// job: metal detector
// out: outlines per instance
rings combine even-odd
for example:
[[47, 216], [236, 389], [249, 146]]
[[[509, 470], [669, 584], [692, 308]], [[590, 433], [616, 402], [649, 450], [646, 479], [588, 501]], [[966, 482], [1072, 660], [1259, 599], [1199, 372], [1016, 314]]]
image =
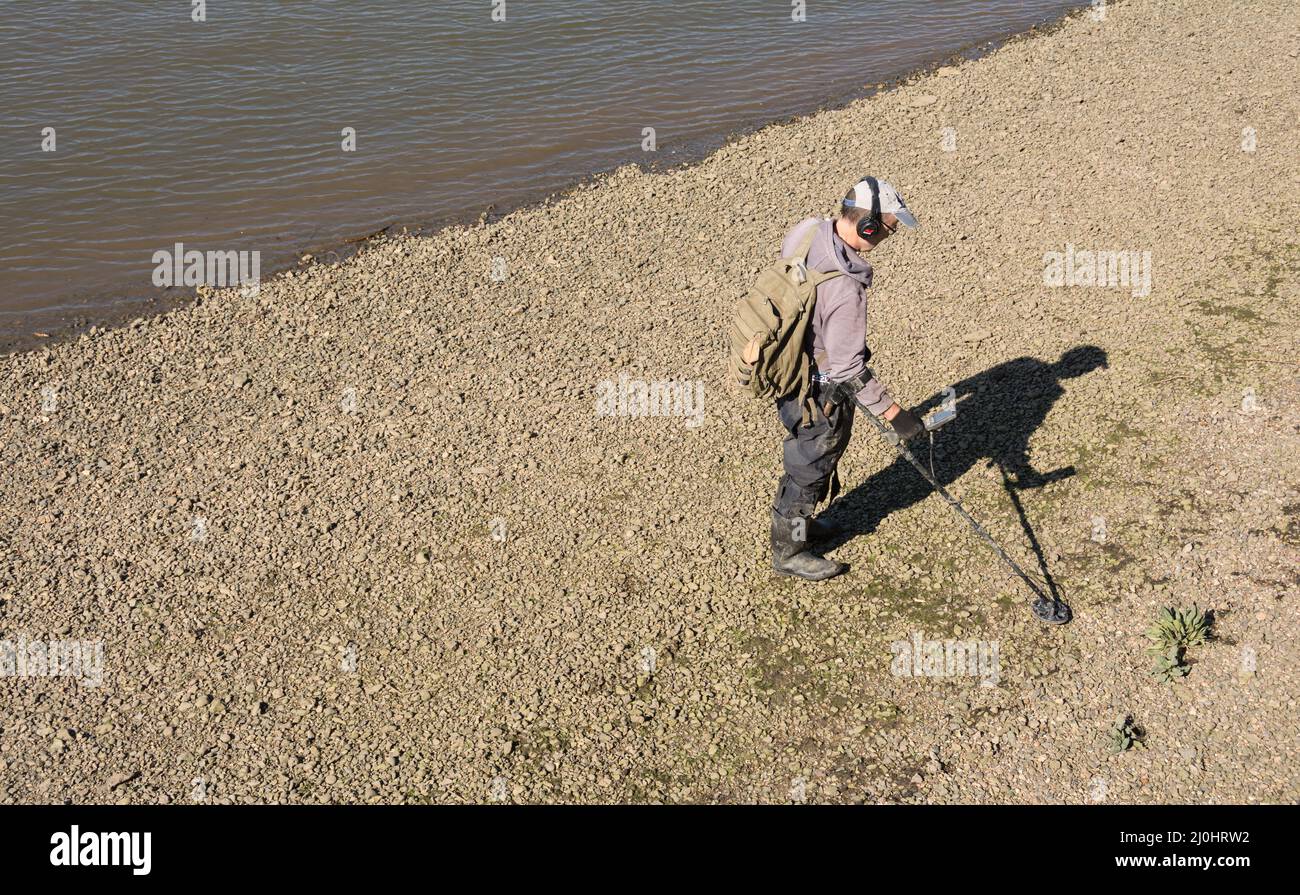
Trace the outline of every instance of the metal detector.
[[[863, 404], [854, 393], [852, 398], [886, 441], [892, 445], [900, 455], [916, 469], [942, 498], [999, 557], [1033, 592], [1037, 598], [1030, 608], [1036, 618], [1047, 624], [1056, 625], [1067, 624], [1073, 617], [1069, 606], [1057, 597], [1053, 587], [1050, 594], [1024, 571], [986, 531], [914, 456], [897, 432], [893, 431]], [[956, 417], [955, 409], [943, 408], [925, 420], [926, 432], [932, 433]]]

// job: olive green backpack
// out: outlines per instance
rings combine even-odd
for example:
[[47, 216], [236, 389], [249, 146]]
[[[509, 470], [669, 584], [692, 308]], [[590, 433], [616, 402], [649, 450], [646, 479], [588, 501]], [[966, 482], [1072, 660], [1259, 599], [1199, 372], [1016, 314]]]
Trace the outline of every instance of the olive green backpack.
[[730, 325], [730, 352], [728, 367], [731, 379], [745, 392], [757, 399], [772, 400], [798, 393], [803, 401], [807, 394], [812, 357], [803, 348], [815, 305], [817, 285], [839, 275], [841, 271], [821, 272], [807, 269], [807, 255], [820, 226], [812, 226], [797, 247], [793, 256], [781, 258], [763, 270], [746, 296], [735, 304]]

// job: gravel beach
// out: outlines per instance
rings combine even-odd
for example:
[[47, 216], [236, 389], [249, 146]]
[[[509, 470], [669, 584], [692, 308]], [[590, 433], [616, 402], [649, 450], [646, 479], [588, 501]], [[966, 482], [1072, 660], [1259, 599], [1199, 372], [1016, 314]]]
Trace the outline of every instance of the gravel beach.
[[[741, 137], [697, 164], [656, 174], [629, 167], [502, 219], [427, 236], [378, 239], [342, 263], [318, 257], [246, 294], [208, 291], [195, 306], [0, 359], [0, 641], [100, 643], [103, 668], [77, 677], [8, 671], [0, 680], [0, 801], [53, 803], [478, 802], [1293, 802], [1299, 797], [1300, 361], [1300, 153], [1300, 8], [1290, 1], [1127, 0], [866, 99]], [[1050, 629], [1031, 618], [1024, 589], [863, 422], [840, 468], [846, 489], [832, 513], [860, 532], [831, 551], [852, 570], [816, 586], [771, 574], [766, 517], [780, 468], [780, 429], [771, 407], [741, 398], [725, 380], [729, 310], [798, 219], [824, 213], [864, 171], [890, 179], [923, 223], [875, 252], [869, 336], [875, 371], [908, 406], [957, 390], [959, 419], [935, 437], [936, 471], [1018, 559], [1037, 569], [1026, 524], [1076, 620]], [[1214, 639], [1188, 650], [1191, 673], [1169, 685], [1154, 679], [1143, 633], [1163, 605], [1214, 610]], [[998, 661], [978, 674], [898, 674], [900, 643], [974, 640]], [[1042, 482], [1012, 498], [987, 460], [1021, 442]], [[663, 383], [679, 400], [658, 416], [621, 401], [643, 383]], [[1081, 277], [1100, 252], [1126, 252], [1128, 279]], [[1113, 754], [1109, 731], [1125, 715], [1144, 732], [1143, 748]]]

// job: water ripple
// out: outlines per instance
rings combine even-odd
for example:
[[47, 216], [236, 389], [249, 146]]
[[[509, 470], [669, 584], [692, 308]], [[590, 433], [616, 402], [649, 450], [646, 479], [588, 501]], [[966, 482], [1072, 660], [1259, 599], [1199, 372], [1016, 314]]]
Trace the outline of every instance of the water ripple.
[[[31, 326], [44, 309], [101, 304], [116, 296], [150, 296], [151, 253], [178, 240], [206, 248], [249, 248], [286, 256], [305, 244], [366, 233], [395, 220], [437, 221], [559, 189], [596, 166], [638, 158], [642, 127], [658, 128], [661, 150], [728, 131], [760, 117], [777, 118], [892, 75], [975, 41], [1022, 29], [1079, 4], [1065, 0], [877, 0], [810, 3], [807, 23], [792, 23], [788, 4], [706, 0], [537, 0], [509, 3], [507, 22], [492, 23], [489, 4], [332, 0], [292, 4], [237, 0], [208, 4], [208, 22], [191, 22], [189, 4], [131, 0], [110, 3], [32, 0], [0, 5], [0, 93], [6, 98], [0, 136], [0, 318]], [[357, 153], [345, 155], [339, 146], [343, 127], [357, 129]], [[57, 152], [40, 151], [44, 127], [57, 128]]]

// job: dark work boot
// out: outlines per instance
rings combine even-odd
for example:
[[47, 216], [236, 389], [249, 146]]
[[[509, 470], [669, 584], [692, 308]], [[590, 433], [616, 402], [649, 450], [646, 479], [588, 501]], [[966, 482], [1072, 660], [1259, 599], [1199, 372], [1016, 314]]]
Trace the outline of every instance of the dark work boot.
[[[847, 570], [847, 565], [808, 552], [808, 521], [800, 518], [788, 519], [773, 510], [771, 521], [771, 544], [773, 557], [772, 564], [775, 571], [815, 581], [824, 580], [838, 575]], [[805, 540], [796, 540], [795, 536], [801, 533], [805, 535]]]
[[830, 520], [818, 517], [810, 519], [807, 527], [808, 545], [823, 543], [836, 537], [845, 531], [845, 527]]

